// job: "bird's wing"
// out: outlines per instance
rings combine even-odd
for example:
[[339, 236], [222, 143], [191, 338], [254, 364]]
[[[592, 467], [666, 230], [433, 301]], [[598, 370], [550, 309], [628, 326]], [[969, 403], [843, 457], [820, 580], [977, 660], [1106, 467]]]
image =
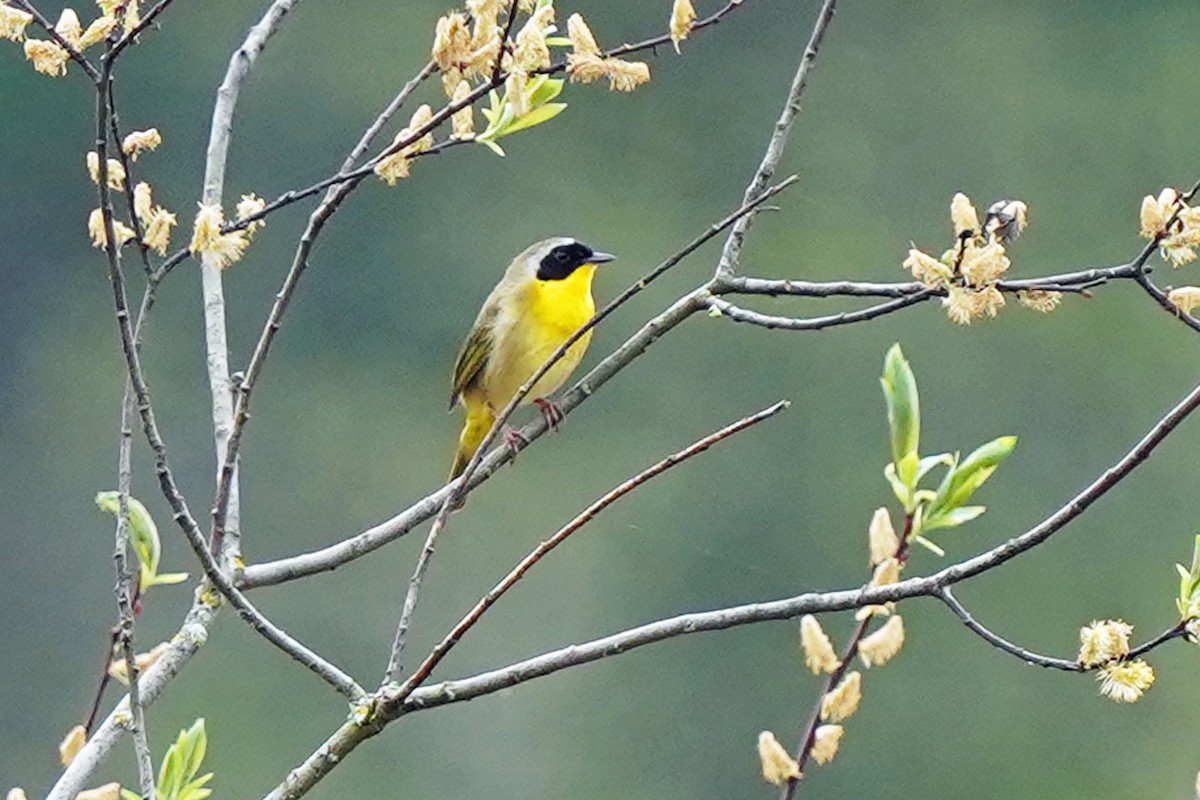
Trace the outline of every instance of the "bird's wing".
[[496, 314], [495, 307], [485, 306], [463, 345], [454, 368], [450, 404], [451, 410], [461, 394], [479, 377], [491, 354], [493, 346], [492, 328]]

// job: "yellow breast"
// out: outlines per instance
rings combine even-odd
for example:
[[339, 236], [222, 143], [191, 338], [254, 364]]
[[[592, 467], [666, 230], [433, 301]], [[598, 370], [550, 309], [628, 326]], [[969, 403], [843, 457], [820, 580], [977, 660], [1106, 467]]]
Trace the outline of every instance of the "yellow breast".
[[[596, 266], [588, 264], [580, 267], [565, 279], [548, 281], [535, 280], [513, 298], [512, 317], [503, 336], [496, 342], [483, 381], [487, 401], [496, 408], [502, 407], [532, 374], [574, 331], [594, 314], [595, 307], [590, 288]], [[582, 360], [591, 336], [590, 330], [540, 379], [524, 402], [551, 394], [562, 385]]]

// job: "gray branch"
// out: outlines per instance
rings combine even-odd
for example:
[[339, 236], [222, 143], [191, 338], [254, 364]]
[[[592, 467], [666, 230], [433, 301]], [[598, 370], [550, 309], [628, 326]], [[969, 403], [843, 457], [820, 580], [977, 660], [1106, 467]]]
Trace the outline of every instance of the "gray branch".
[[[743, 202], [749, 203], [759, 196], [769, 185], [785, 149], [788, 137], [800, 110], [800, 101], [807, 84], [808, 76], [835, 11], [837, 0], [825, 0], [812, 31], [789, 90], [784, 107], [776, 123], [759, 166], [745, 191]], [[732, 277], [739, 265], [743, 241], [753, 222], [753, 218], [748, 216], [736, 223], [726, 240], [715, 274], [718, 279]]]
[[[262, 18], [249, 32], [243, 43], [234, 53], [218, 91], [211, 124], [201, 201], [207, 205], [221, 205], [234, 113], [242, 84], [254, 66], [267, 41], [299, 0], [274, 0]], [[224, 299], [221, 270], [212, 255], [201, 257], [201, 267], [207, 363], [218, 470], [224, 462], [233, 425], [233, 398], [230, 385]], [[229, 563], [240, 555], [239, 498], [235, 466], [229, 484], [223, 539], [214, 538], [214, 548], [222, 562]]]

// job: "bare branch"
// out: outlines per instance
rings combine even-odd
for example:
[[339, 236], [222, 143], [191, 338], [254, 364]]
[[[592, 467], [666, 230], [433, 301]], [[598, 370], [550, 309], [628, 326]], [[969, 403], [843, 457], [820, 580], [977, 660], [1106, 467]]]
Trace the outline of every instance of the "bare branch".
[[[714, 294], [725, 294], [808, 297], [823, 298], [838, 296], [903, 297], [929, 290], [938, 296], [945, 296], [945, 288], [931, 289], [920, 282], [882, 283], [847, 281], [817, 282], [785, 279], [766, 279], [751, 277], [733, 276], [714, 288]], [[1012, 292], [1034, 289], [1072, 291], [1082, 287], [1089, 288], [1119, 279], [1134, 279], [1138, 269], [1131, 263], [1111, 267], [1091, 269], [1032, 278], [996, 281], [996, 285], [1001, 291]]]
[[933, 292], [927, 289], [924, 291], [906, 295], [857, 311], [811, 318], [794, 318], [762, 314], [739, 307], [717, 297], [710, 296], [706, 301], [706, 305], [717, 312], [720, 316], [733, 320], [771, 329], [783, 329], [796, 331], [819, 330], [830, 327], [861, 322], [877, 318], [929, 299], [934, 296]]
[[571, 535], [593, 519], [607, 507], [660, 474], [702, 452], [721, 441], [775, 415], [789, 406], [788, 401], [782, 401], [754, 414], [743, 418], [665, 458], [611, 490], [588, 507], [531, 552], [475, 605], [472, 609], [442, 640], [389, 701], [393, 703], [401, 702], [426, 679], [436, 666], [462, 637], [503, 594], [519, 581], [530, 568]]
[[132, 422], [135, 398], [131, 382], [127, 379], [121, 409], [120, 436], [118, 466], [118, 510], [114, 549], [114, 560], [117, 581], [115, 590], [119, 616], [117, 629], [129, 681], [129, 700], [131, 711], [131, 730], [133, 734], [141, 795], [146, 800], [155, 800], [155, 781], [153, 764], [147, 737], [143, 705], [141, 700], [134, 634], [135, 620], [134, 579], [128, 564], [129, 522], [129, 502], [132, 479]]
[[[291, 267], [273, 305], [243, 378], [230, 389], [236, 393], [236, 409], [231, 392], [225, 393], [229, 403], [230, 424], [224, 452], [219, 454], [218, 483], [213, 513], [213, 539], [220, 542], [229, 527], [236, 528], [236, 468], [242, 434], [249, 417], [249, 405], [252, 393], [301, 276], [306, 268], [311, 247], [326, 223], [348, 194], [361, 182], [360, 178], [331, 188], [312, 214], [298, 245]], [[412, 78], [366, 130], [343, 163], [343, 172], [369, 147], [371, 141], [417, 87], [433, 73], [435, 64], [430, 62]], [[251, 216], [240, 221], [249, 225]], [[255, 217], [266, 216], [264, 210]]]
[[[781, 158], [791, 129], [800, 110], [800, 101], [807, 84], [808, 75], [836, 9], [837, 0], [824, 0], [797, 69], [782, 112], [775, 125], [765, 153], [744, 194], [744, 202], [748, 203], [757, 197], [769, 184]], [[745, 217], [734, 226], [726, 240], [715, 274], [718, 280], [731, 277], [738, 269], [743, 241], [753, 222], [752, 217]]]
[[[1057, 658], [1036, 654], [1005, 639], [979, 623], [953, 594], [950, 589], [944, 587], [935, 594], [970, 630], [998, 649], [1016, 657], [1028, 664], [1072, 672], [1085, 672], [1102, 668], [1104, 664], [1085, 666], [1077, 661]], [[1130, 650], [1125, 659], [1131, 659], [1143, 655], [1168, 641], [1186, 635], [1186, 622], [1180, 622], [1164, 631], [1157, 636], [1141, 645]]]
[[[234, 53], [217, 93], [208, 145], [201, 202], [206, 205], [221, 205], [233, 117], [242, 83], [254, 66], [268, 39], [299, 0], [274, 0], [260, 21], [252, 27], [243, 43]], [[220, 264], [211, 254], [201, 257], [201, 267], [207, 363], [217, 464], [224, 465], [234, 424], [233, 401], [229, 376], [225, 307]], [[223, 493], [226, 499], [222, 506], [222, 526], [214, 525], [213, 550], [223, 562], [230, 563], [240, 555], [240, 537], [238, 491], [235, 458]]]
[[1027, 650], [1006, 640], [978, 623], [957, 599], [949, 588], [943, 588], [934, 594], [971, 630], [993, 646], [1016, 657], [1029, 664], [1065, 671], [1082, 672], [1086, 669], [1079, 662], [1040, 655]]
[[[171, 639], [169, 648], [139, 677], [140, 701], [147, 706], [156, 700], [166, 686], [195, 654], [207, 639], [207, 633], [216, 617], [217, 608], [201, 601], [192, 605], [178, 634]], [[108, 715], [60, 777], [48, 795], [46, 800], [73, 800], [127, 731], [131, 717], [129, 698], [127, 695]]]

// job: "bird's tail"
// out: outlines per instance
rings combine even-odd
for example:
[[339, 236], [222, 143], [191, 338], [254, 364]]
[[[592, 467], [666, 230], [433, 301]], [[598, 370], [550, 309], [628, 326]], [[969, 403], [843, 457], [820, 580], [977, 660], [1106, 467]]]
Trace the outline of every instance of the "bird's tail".
[[494, 421], [494, 416], [486, 404], [465, 402], [466, 415], [453, 465], [448, 479], [453, 480], [461, 475], [464, 470], [490, 429]]

